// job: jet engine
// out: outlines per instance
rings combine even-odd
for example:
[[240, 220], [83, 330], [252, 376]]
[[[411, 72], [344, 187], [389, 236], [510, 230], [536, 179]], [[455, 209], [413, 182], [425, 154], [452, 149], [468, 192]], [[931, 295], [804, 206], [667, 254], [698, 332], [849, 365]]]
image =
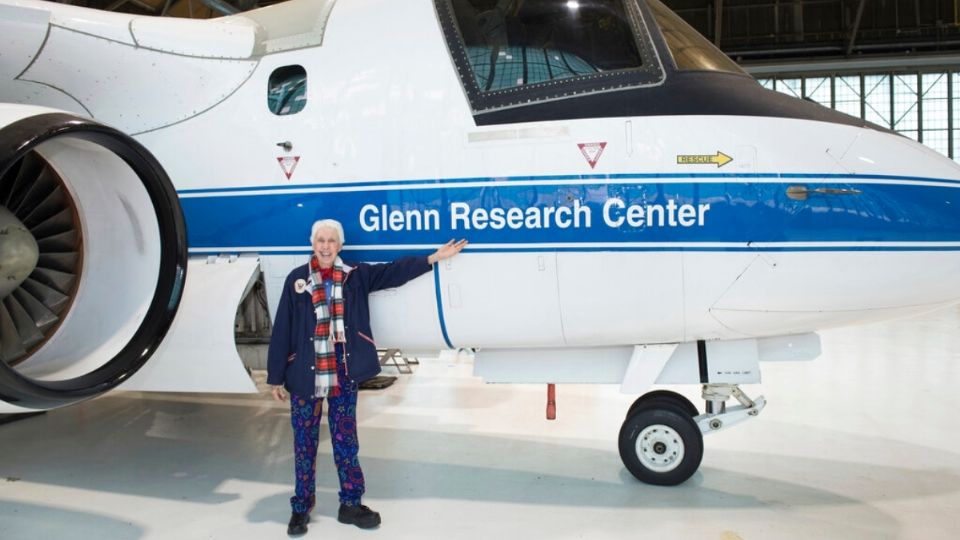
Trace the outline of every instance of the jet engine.
[[113, 128], [62, 111], [18, 105], [0, 105], [0, 402], [0, 414], [56, 408], [99, 395], [125, 381], [143, 365], [161, 342], [178, 308], [186, 276], [187, 252], [185, 224], [176, 192], [159, 162], [138, 142]]

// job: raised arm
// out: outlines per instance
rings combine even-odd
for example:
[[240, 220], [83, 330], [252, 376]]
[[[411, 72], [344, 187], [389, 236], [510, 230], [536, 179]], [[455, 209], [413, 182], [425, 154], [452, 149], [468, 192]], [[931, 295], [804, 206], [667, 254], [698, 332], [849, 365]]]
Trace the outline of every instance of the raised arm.
[[467, 239], [461, 239], [459, 242], [452, 239], [428, 257], [428, 263], [432, 265], [441, 260], [453, 257], [454, 256], [461, 252], [468, 243]]
[[370, 266], [368, 287], [371, 292], [379, 290], [397, 287], [431, 270], [434, 263], [454, 256], [461, 252], [468, 243], [466, 239], [458, 241], [451, 240], [442, 246], [425, 260], [421, 257], [403, 257], [391, 263]]

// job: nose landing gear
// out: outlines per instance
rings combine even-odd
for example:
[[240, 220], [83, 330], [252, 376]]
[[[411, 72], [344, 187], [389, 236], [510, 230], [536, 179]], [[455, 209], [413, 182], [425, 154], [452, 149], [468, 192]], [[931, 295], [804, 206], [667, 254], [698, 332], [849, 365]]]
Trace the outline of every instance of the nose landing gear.
[[[632, 405], [621, 428], [619, 438], [619, 451], [624, 465], [638, 480], [649, 484], [670, 486], [682, 483], [697, 471], [703, 456], [703, 434], [722, 430], [759, 414], [766, 404], [763, 397], [752, 400], [735, 384], [704, 384], [703, 396], [707, 404], [707, 412], [700, 414], [694, 405], [683, 396], [674, 392], [659, 390], [644, 394]], [[727, 409], [725, 403], [732, 396], [741, 404]]]

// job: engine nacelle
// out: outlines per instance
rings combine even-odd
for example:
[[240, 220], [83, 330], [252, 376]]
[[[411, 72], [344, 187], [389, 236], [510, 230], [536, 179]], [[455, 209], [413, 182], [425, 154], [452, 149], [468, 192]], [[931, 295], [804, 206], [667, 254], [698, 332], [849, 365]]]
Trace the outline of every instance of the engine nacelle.
[[0, 105], [0, 380], [0, 412], [20, 412], [55, 408], [96, 396], [124, 382], [144, 364], [163, 339], [179, 306], [186, 276], [187, 249], [185, 224], [176, 193], [161, 165], [142, 145], [123, 133], [97, 122], [50, 109], [17, 105]]

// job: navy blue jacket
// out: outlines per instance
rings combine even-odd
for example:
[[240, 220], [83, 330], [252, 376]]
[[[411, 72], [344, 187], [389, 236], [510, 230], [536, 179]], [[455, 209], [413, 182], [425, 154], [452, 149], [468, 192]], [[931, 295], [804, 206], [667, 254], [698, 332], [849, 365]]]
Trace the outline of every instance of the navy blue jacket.
[[[353, 267], [345, 266], [346, 275], [343, 284], [345, 337], [344, 358], [346, 373], [351, 381], [359, 383], [377, 375], [381, 370], [372, 332], [370, 328], [368, 294], [378, 290], [398, 287], [432, 269], [426, 257], [405, 257], [388, 264], [372, 264], [360, 263]], [[288, 391], [299, 396], [313, 396], [315, 389], [315, 351], [313, 339], [317, 322], [309, 286], [302, 294], [296, 291], [295, 284], [297, 280], [309, 281], [308, 264], [294, 269], [286, 278], [274, 323], [268, 354], [268, 384], [285, 386]]]

